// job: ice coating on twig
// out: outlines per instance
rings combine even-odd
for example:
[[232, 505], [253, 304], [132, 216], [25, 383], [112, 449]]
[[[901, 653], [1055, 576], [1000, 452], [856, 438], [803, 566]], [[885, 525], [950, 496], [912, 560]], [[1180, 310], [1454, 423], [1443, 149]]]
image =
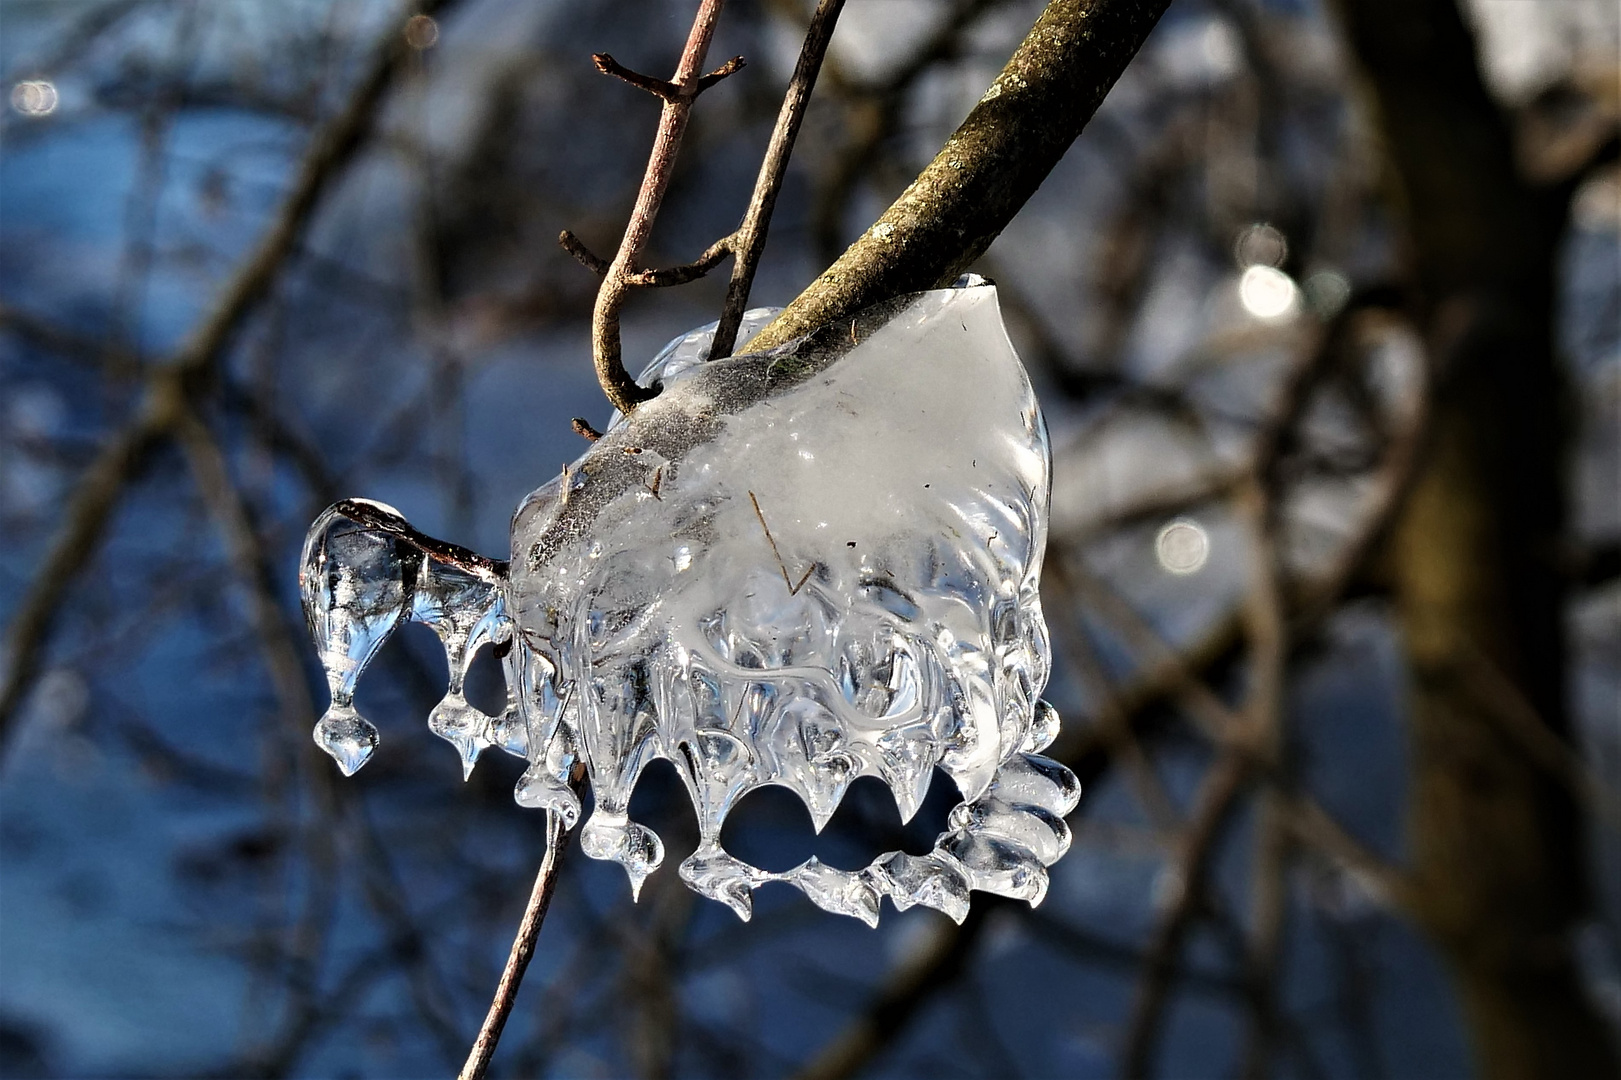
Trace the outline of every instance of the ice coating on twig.
[[[649, 761], [665, 757], [677, 767], [698, 813], [700, 847], [678, 870], [686, 884], [749, 918], [754, 890], [771, 880], [791, 883], [819, 906], [875, 924], [885, 894], [901, 909], [920, 903], [962, 920], [973, 888], [1040, 902], [1048, 866], [1065, 852], [1079, 785], [1066, 768], [1037, 754], [1057, 735], [1057, 714], [1039, 698], [1051, 659], [1037, 589], [1046, 525], [1050, 454], [1036, 398], [1003, 330], [993, 287], [973, 285], [906, 296], [776, 351], [703, 363], [705, 330], [674, 342], [643, 379], [663, 382], [661, 395], [614, 422], [578, 461], [526, 499], [513, 519], [511, 568], [417, 534], [391, 509], [357, 500], [335, 505], [313, 527], [301, 576], [309, 618], [334, 695], [316, 738], [351, 773], [375, 746], [375, 730], [352, 709], [354, 679], [402, 617], [433, 625], [451, 658], [451, 687], [429, 721], [471, 767], [484, 746], [499, 745], [530, 760], [515, 796], [522, 805], [580, 813], [566, 777], [583, 757], [596, 805], [580, 836], [587, 855], [621, 863], [635, 892], [664, 859], [659, 837], [627, 815], [632, 791]], [[889, 854], [852, 873], [811, 860], [785, 873], [768, 873], [731, 856], [719, 842], [725, 817], [748, 792], [771, 783], [797, 792], [821, 830], [856, 777], [879, 776], [910, 820], [939, 767], [965, 797], [929, 855]], [[486, 643], [501, 650], [511, 705], [501, 718], [476, 712], [461, 695], [466, 661]]]

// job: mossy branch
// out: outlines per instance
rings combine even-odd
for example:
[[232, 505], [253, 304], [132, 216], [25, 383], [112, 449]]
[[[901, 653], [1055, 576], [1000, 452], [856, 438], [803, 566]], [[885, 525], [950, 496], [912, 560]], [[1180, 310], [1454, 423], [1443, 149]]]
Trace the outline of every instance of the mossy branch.
[[979, 257], [1042, 183], [1086, 125], [1166, 9], [1171, 0], [1052, 0], [991, 87], [935, 158], [878, 221], [746, 346], [751, 352], [780, 345], [892, 296], [950, 283]]

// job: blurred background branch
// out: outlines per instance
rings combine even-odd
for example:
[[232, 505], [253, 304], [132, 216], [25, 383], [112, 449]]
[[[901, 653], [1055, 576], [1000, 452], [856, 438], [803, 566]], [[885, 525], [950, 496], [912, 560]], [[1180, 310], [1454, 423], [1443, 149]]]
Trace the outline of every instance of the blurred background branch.
[[[1617, 549], [1621, 388], [1620, 18], [1606, 0], [1340, 0], [1327, 11], [1271, 0], [1039, 4], [1030, 0], [730, 0], [712, 47], [750, 67], [706, 90], [634, 268], [640, 284], [687, 283], [622, 311], [620, 355], [628, 362], [746, 300], [790, 305], [771, 334], [972, 268], [990, 276], [1047, 414], [1056, 463], [1044, 597], [1063, 730], [1051, 750], [1084, 780], [1073, 841], [1039, 910], [978, 897], [964, 926], [912, 909], [869, 931], [764, 891], [747, 926], [659, 873], [633, 906], [614, 868], [571, 858], [490, 1075], [757, 1077], [763, 1075], [1606, 1075], [1621, 1015]], [[0, 1075], [444, 1075], [462, 1065], [546, 848], [544, 821], [511, 803], [515, 766], [485, 761], [467, 784], [422, 721], [445, 678], [434, 650], [402, 630], [359, 691], [388, 745], [362, 777], [340, 786], [307, 737], [323, 687], [301, 640], [291, 569], [307, 521], [334, 498], [362, 493], [395, 503], [428, 530], [500, 555], [513, 505], [580, 448], [572, 417], [603, 426], [589, 325], [607, 260], [638, 197], [657, 120], [580, 59], [608, 42], [627, 71], [674, 70], [697, 2], [423, 3], [9, 2], [0, 47], [9, 107], [0, 129], [0, 598], [8, 629], [0, 724]], [[725, 843], [769, 869], [928, 848], [955, 796], [942, 778], [905, 826], [888, 792], [857, 782], [820, 836], [796, 801], [756, 792], [729, 819]], [[650, 768], [631, 807], [682, 858], [697, 832], [674, 773]], [[492, 709], [505, 695], [494, 666], [473, 665], [466, 690]], [[727, 283], [707, 271], [765, 235], [773, 242]], [[836, 14], [813, 100], [805, 62]]]

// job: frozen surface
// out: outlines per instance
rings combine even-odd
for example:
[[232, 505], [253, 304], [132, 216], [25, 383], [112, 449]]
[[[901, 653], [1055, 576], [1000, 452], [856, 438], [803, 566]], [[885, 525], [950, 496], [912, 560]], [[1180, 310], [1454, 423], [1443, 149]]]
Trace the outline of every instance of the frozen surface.
[[[354, 499], [333, 506], [312, 526], [301, 575], [306, 607], [333, 696], [315, 738], [349, 774], [373, 753], [377, 732], [352, 706], [356, 679], [401, 618], [433, 626], [447, 650], [451, 682], [429, 725], [457, 747], [468, 770], [491, 744], [530, 760], [515, 796], [522, 805], [558, 811], [571, 826], [581, 810], [569, 773], [583, 759], [596, 804], [580, 835], [586, 854], [622, 864], [635, 891], [664, 858], [660, 837], [627, 816], [632, 790], [647, 763], [662, 756], [675, 764], [698, 812], [700, 847], [679, 869], [686, 884], [749, 918], [754, 889], [771, 880], [791, 883], [821, 907], [875, 924], [883, 895], [903, 909], [920, 903], [962, 920], [973, 888], [1038, 902], [1071, 837], [1063, 820], [1080, 793], [1069, 770], [1037, 754], [1057, 735], [1057, 715], [1039, 699], [1051, 660], [1037, 589], [1047, 523], [1050, 453], [1036, 398], [1002, 327], [994, 287], [977, 284], [902, 297], [779, 350], [700, 364], [704, 332], [676, 341], [643, 378], [663, 381], [663, 393], [611, 429], [560, 476], [530, 495], [513, 518], [511, 567], [418, 534], [390, 507]], [[877, 776], [891, 789], [904, 820], [920, 807], [937, 766], [964, 795], [930, 854], [888, 853], [855, 873], [811, 860], [785, 873], [768, 873], [727, 854], [719, 840], [726, 815], [748, 791], [773, 783], [796, 792], [821, 830], [856, 777]], [[480, 714], [461, 696], [466, 660], [487, 643], [503, 658], [509, 703], [501, 717]]]

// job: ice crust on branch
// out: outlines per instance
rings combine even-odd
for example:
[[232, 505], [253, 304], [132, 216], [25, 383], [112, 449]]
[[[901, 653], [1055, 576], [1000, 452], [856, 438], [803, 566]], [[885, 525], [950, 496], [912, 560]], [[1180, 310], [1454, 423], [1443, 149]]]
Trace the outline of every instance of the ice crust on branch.
[[[583, 758], [596, 804], [580, 835], [586, 854], [623, 865], [635, 892], [664, 859], [659, 837], [627, 816], [632, 790], [649, 761], [667, 758], [681, 775], [698, 814], [700, 846], [678, 869], [688, 886], [750, 917], [753, 890], [772, 880], [793, 884], [820, 907], [876, 924], [884, 895], [900, 909], [923, 903], [961, 921], [974, 888], [1038, 903], [1071, 837], [1063, 819], [1080, 796], [1074, 775], [1038, 753], [1057, 735], [1057, 714], [1041, 699], [1051, 656], [1037, 588], [1047, 525], [1050, 453], [1040, 408], [1001, 323], [994, 287], [970, 280], [961, 287], [907, 295], [772, 351], [703, 363], [712, 326], [671, 343], [641, 380], [664, 390], [610, 427], [565, 473], [529, 495], [514, 516], [510, 565], [418, 534], [393, 509], [356, 499], [334, 505], [312, 526], [300, 575], [306, 609], [333, 695], [315, 738], [351, 774], [373, 752], [376, 730], [353, 710], [355, 679], [403, 617], [433, 626], [450, 657], [450, 689], [429, 720], [471, 769], [482, 749], [495, 744], [530, 761], [515, 794], [521, 805], [557, 811], [571, 827], [581, 811], [567, 776]], [[891, 853], [852, 873], [813, 860], [774, 874], [735, 859], [719, 843], [725, 816], [750, 790], [772, 783], [796, 792], [821, 830], [856, 777], [880, 777], [910, 820], [939, 766], [964, 795], [930, 854]], [[499, 718], [477, 712], [460, 694], [465, 662], [483, 645], [498, 648], [508, 683], [508, 706]]]

